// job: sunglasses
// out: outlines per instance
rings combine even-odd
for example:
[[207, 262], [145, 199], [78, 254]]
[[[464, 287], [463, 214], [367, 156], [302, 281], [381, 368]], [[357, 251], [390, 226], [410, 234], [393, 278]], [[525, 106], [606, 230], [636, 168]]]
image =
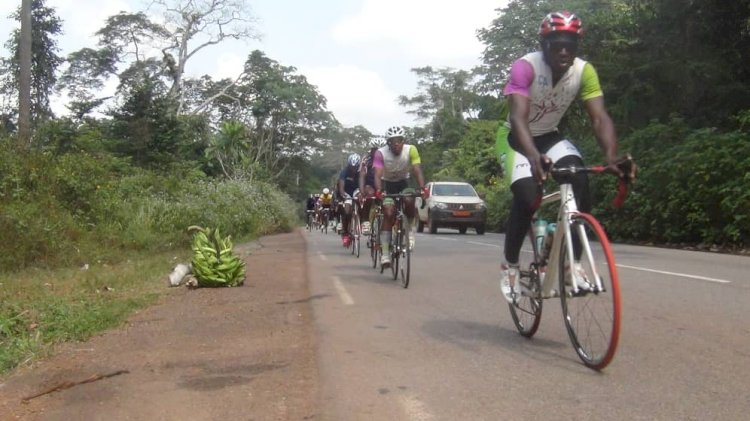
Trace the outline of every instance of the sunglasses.
[[555, 53], [558, 53], [564, 49], [568, 52], [574, 54], [578, 51], [578, 43], [574, 41], [564, 40], [554, 40], [548, 42], [548, 46], [549, 50]]

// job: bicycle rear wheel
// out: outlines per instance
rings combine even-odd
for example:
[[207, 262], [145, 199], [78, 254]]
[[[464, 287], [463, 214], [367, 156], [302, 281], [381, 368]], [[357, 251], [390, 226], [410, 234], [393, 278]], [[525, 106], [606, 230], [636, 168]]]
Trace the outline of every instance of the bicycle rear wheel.
[[402, 246], [401, 255], [403, 262], [401, 263], [400, 276], [403, 288], [408, 288], [410, 280], [410, 264], [411, 256], [410, 237], [412, 235], [410, 224], [408, 218], [404, 218], [401, 228], [401, 238], [399, 241]]
[[542, 312], [543, 300], [541, 296], [541, 288], [542, 280], [540, 276], [540, 270], [539, 263], [541, 259], [536, 243], [532, 240], [533, 234], [525, 236], [519, 257], [520, 275], [516, 282], [521, 288], [515, 303], [508, 304], [513, 321], [519, 333], [525, 337], [532, 337], [538, 329], [540, 323]]
[[[560, 286], [563, 317], [570, 339], [578, 355], [585, 365], [596, 370], [600, 370], [607, 366], [613, 358], [618, 344], [620, 327], [621, 300], [618, 273], [609, 241], [599, 222], [590, 214], [581, 213], [571, 216], [570, 229], [574, 237], [580, 238], [582, 253], [580, 260], [580, 275], [588, 282], [580, 284], [591, 287], [580, 288], [576, 294], [571, 285], [566, 282], [578, 269], [572, 268], [568, 247], [564, 243], [560, 261]], [[600, 286], [594, 281], [598, 278]]]

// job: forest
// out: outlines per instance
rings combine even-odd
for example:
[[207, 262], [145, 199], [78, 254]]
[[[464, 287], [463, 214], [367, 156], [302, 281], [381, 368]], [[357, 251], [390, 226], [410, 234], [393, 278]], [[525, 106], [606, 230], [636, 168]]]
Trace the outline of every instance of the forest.
[[[363, 152], [375, 134], [363, 126], [344, 127], [327, 107], [325, 96], [292, 65], [281, 63], [260, 50], [248, 51], [243, 72], [234, 79], [186, 76], [185, 68], [198, 50], [219, 46], [224, 40], [256, 38], [252, 21], [242, 17], [242, 1], [219, 0], [202, 4], [181, 0], [154, 0], [166, 23], [156, 23], [144, 12], [111, 15], [89, 45], [62, 57], [58, 44], [64, 24], [45, 0], [31, 0], [31, 61], [29, 97], [23, 99], [21, 55], [22, 35], [19, 24], [5, 45], [9, 56], [0, 58], [0, 228], [8, 240], [0, 245], [0, 272], [16, 271], [29, 267], [77, 266], [87, 261], [119, 261], [123, 253], [185, 248], [189, 241], [183, 229], [192, 224], [215, 226], [241, 239], [290, 229], [297, 224], [303, 197], [329, 183], [350, 152]], [[750, 0], [587, 0], [551, 1], [515, 0], [498, 9], [490, 25], [475, 31], [484, 48], [480, 66], [466, 70], [425, 65], [411, 70], [419, 80], [413, 94], [393, 98], [420, 122], [408, 129], [409, 141], [418, 145], [426, 175], [429, 180], [464, 180], [473, 183], [489, 205], [488, 229], [502, 232], [510, 201], [509, 187], [495, 153], [495, 132], [507, 112], [502, 92], [512, 61], [538, 47], [536, 31], [541, 17], [551, 10], [570, 9], [582, 17], [586, 30], [579, 54], [597, 68], [609, 112], [617, 126], [621, 152], [629, 152], [641, 168], [625, 207], [613, 209], [609, 203], [615, 191], [615, 179], [592, 180], [595, 212], [615, 241], [736, 251], [747, 248], [750, 232]], [[603, 160], [584, 111], [578, 104], [569, 111], [561, 130], [578, 144], [590, 164]], [[68, 113], [56, 116], [49, 102], [56, 93], [68, 97]], [[109, 80], [118, 81], [114, 96], [101, 96], [102, 89]], [[27, 129], [20, 111], [23, 101], [30, 103]], [[20, 0], [14, 19], [21, 21]]]

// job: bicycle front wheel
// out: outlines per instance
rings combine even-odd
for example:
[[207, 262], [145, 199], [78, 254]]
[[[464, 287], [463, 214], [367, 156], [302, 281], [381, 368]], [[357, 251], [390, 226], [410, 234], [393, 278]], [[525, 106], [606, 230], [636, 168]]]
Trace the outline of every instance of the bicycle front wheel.
[[[613, 358], [618, 344], [620, 327], [621, 300], [618, 275], [611, 246], [603, 229], [597, 220], [590, 214], [581, 213], [571, 216], [570, 231], [575, 244], [580, 243], [580, 258], [572, 259], [576, 262], [572, 266], [567, 241], [563, 245], [560, 262], [560, 280], [561, 301], [564, 321], [571, 341], [578, 355], [585, 365], [596, 370], [600, 370], [607, 366]], [[573, 282], [578, 286], [578, 292], [574, 291]]]
[[393, 226], [392, 233], [392, 243], [390, 251], [391, 253], [391, 261], [392, 279], [397, 280], [399, 272], [399, 264], [402, 246], [400, 233], [401, 229], [401, 221], [397, 218], [396, 222]]
[[350, 230], [352, 231], [353, 239], [353, 253], [358, 259], [360, 256], [360, 246], [361, 230], [360, 221], [358, 213], [358, 209], [355, 208], [353, 211], [353, 216], [352, 221], [350, 225]]
[[413, 235], [408, 218], [404, 218], [403, 223], [401, 227], [401, 231], [399, 243], [401, 244], [401, 252], [400, 254], [403, 259], [400, 270], [400, 277], [403, 288], [408, 288], [410, 280], [410, 263], [411, 257], [410, 236]]
[[532, 337], [538, 329], [541, 318], [543, 301], [541, 295], [541, 274], [539, 263], [541, 259], [536, 244], [532, 239], [534, 235], [530, 235], [525, 236], [519, 257], [520, 275], [516, 282], [520, 285], [520, 294], [517, 295], [515, 303], [508, 304], [514, 324], [520, 334], [525, 337]]
[[[371, 231], [371, 249], [372, 267], [377, 268], [379, 261], [381, 252], [380, 239], [380, 222], [379, 218], [375, 218], [372, 224]], [[382, 274], [382, 267], [381, 272]]]

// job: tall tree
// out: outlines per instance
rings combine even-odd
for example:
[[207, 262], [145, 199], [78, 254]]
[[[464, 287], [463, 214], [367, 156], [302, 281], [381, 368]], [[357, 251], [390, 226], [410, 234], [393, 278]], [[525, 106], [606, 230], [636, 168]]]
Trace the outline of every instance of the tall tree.
[[[56, 79], [56, 72], [63, 60], [57, 54], [59, 50], [55, 36], [62, 34], [62, 22], [57, 16], [54, 8], [47, 7], [44, 0], [31, 0], [30, 7], [31, 52], [30, 103], [30, 119], [32, 123], [38, 120], [51, 117], [50, 97], [53, 92]], [[16, 96], [20, 88], [21, 66], [21, 29], [16, 29], [5, 45], [12, 57], [3, 60], [3, 67], [7, 70], [0, 84], [0, 89], [4, 95]], [[20, 21], [22, 17], [22, 11], [20, 7], [12, 16], [16, 20]], [[24, 1], [21, 6], [26, 5], [29, 1]]]
[[21, 28], [19, 52], [19, 129], [18, 138], [21, 145], [28, 146], [31, 136], [31, 63], [32, 41], [31, 14], [31, 0], [22, 0], [21, 13], [20, 12]]

